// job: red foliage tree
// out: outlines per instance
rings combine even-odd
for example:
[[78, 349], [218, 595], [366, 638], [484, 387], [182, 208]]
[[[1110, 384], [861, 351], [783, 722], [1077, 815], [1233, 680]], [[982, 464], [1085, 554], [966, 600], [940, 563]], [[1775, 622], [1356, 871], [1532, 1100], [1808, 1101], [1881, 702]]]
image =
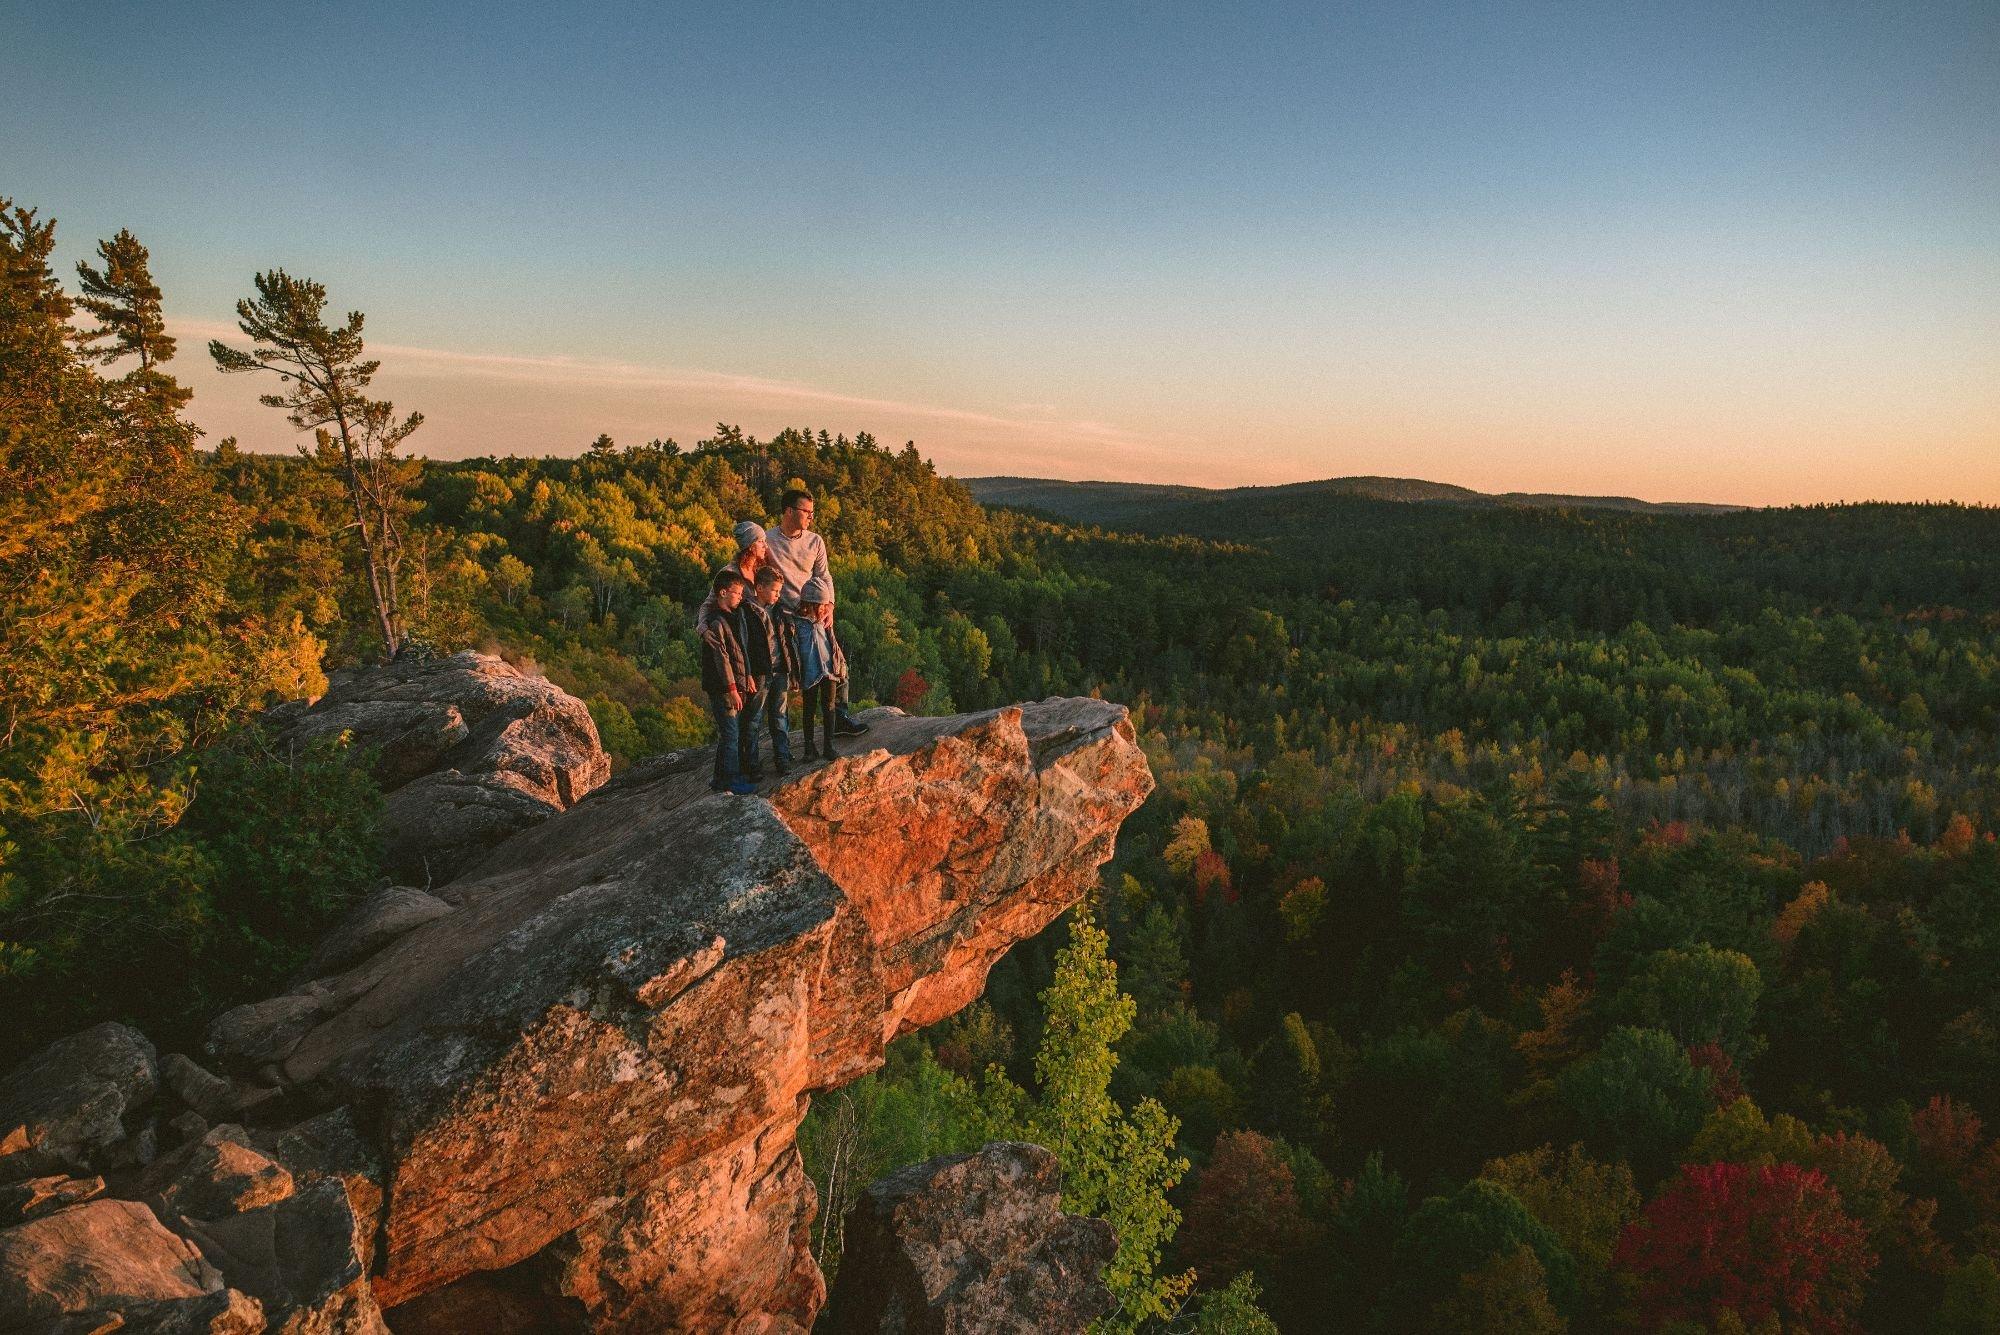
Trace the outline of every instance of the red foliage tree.
[[930, 687], [926, 679], [914, 668], [907, 668], [900, 674], [892, 690], [892, 703], [906, 711], [914, 710], [928, 694]]
[[1220, 1287], [1245, 1270], [1253, 1270], [1268, 1283], [1278, 1261], [1305, 1243], [1308, 1225], [1297, 1195], [1292, 1169], [1269, 1138], [1252, 1131], [1226, 1131], [1216, 1138], [1213, 1156], [1194, 1184], [1178, 1235], [1177, 1247], [1184, 1262], [1197, 1268], [1205, 1285]]
[[1983, 1125], [1978, 1115], [1946, 1095], [1933, 1097], [1912, 1119], [1912, 1131], [1919, 1159], [1949, 1180], [1958, 1181], [1964, 1177], [1983, 1141]]
[[1689, 1047], [1686, 1054], [1690, 1062], [1697, 1070], [1707, 1070], [1711, 1076], [1713, 1094], [1717, 1108], [1728, 1108], [1746, 1093], [1734, 1061], [1718, 1043], [1708, 1042]]
[[1197, 856], [1192, 869], [1197, 901], [1205, 904], [1209, 893], [1218, 889], [1223, 892], [1226, 902], [1235, 903], [1236, 898], [1227, 861], [1218, 853], [1211, 849], [1204, 851]]
[[1619, 1238], [1613, 1265], [1637, 1279], [1641, 1322], [1650, 1331], [1679, 1320], [1712, 1325], [1727, 1311], [1752, 1327], [1776, 1315], [1786, 1328], [1838, 1333], [1853, 1330], [1866, 1278], [1877, 1262], [1862, 1225], [1845, 1213], [1839, 1195], [1819, 1172], [1787, 1163], [1758, 1166], [1736, 1163], [1683, 1165], [1680, 1180], [1659, 1196]]
[[1662, 823], [1657, 821], [1642, 832], [1641, 843], [1648, 848], [1680, 849], [1688, 845], [1692, 837], [1690, 826], [1686, 821], [1675, 820]]
[[1631, 907], [1634, 897], [1622, 888], [1621, 866], [1615, 859], [1585, 859], [1580, 863], [1578, 873], [1579, 890], [1577, 912], [1591, 941], [1596, 941], [1602, 937], [1618, 914]]

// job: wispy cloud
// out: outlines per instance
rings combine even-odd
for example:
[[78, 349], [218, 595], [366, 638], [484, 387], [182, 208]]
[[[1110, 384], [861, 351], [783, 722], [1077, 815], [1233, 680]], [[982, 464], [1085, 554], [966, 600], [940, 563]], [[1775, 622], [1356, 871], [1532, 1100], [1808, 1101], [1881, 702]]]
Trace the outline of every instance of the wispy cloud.
[[[418, 389], [442, 401], [414, 403], [430, 416], [424, 440], [431, 453], [542, 452], [553, 447], [545, 432], [575, 449], [616, 419], [650, 433], [706, 429], [719, 420], [790, 422], [800, 413], [838, 415], [850, 429], [870, 430], [883, 439], [915, 438], [950, 471], [1023, 466], [1103, 473], [1106, 468], [1143, 471], [1194, 441], [1177, 433], [1142, 432], [1098, 419], [1064, 416], [1053, 403], [1014, 404], [999, 412], [860, 394], [794, 380], [696, 368], [654, 366], [609, 360], [476, 352], [371, 342], [369, 352], [385, 362], [380, 382], [392, 395]], [[252, 398], [209, 369], [197, 374], [198, 412], [213, 411], [235, 418], [234, 408]], [[193, 346], [214, 338], [243, 341], [233, 324], [176, 320], [171, 331]]]

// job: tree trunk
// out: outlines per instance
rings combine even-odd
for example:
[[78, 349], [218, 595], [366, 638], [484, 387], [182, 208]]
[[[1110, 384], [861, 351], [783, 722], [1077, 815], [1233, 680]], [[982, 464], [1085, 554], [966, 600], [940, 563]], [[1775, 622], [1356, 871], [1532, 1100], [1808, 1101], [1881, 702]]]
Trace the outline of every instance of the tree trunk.
[[378, 559], [378, 539], [372, 530], [362, 481], [349, 428], [344, 416], [336, 417], [344, 460], [347, 486], [363, 547], [371, 595], [384, 645], [384, 663], [393, 661], [400, 647], [393, 606], [393, 590], [385, 590], [383, 576]]

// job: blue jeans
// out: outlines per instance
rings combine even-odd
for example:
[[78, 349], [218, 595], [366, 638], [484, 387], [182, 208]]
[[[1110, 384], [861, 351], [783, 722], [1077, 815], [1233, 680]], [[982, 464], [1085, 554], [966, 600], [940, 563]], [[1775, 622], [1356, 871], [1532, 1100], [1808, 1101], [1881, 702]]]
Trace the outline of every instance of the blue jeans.
[[789, 727], [789, 675], [783, 672], [773, 672], [766, 678], [761, 698], [775, 761], [789, 764], [793, 759]]
[[742, 770], [747, 772], [759, 769], [759, 725], [767, 697], [767, 692], [760, 690], [745, 699], [744, 707], [738, 717], [738, 753]]
[[741, 713], [730, 707], [727, 696], [709, 694], [708, 699], [711, 715], [717, 734], [713, 784], [723, 786], [739, 778], [741, 774], [739, 751]]

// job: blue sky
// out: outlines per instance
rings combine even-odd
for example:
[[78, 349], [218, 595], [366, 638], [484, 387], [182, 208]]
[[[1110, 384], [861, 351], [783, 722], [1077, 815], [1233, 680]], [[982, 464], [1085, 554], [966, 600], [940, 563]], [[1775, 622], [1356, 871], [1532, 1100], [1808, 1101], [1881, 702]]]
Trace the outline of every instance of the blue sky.
[[[916, 439], [949, 470], [1225, 482], [1389, 472], [1482, 486], [1762, 501], [1868, 496], [2000, 498], [2000, 4], [757, 6], [0, 6], [8, 122], [0, 137], [0, 191], [58, 217], [69, 256], [122, 225], [150, 244], [174, 321], [198, 337], [224, 322], [256, 269], [280, 265], [327, 281], [338, 303], [363, 309], [386, 364], [382, 387], [432, 419], [418, 439], [437, 452], [578, 450], [595, 433], [691, 437], [720, 418], [764, 434], [792, 422]], [[277, 449], [285, 430], [244, 385], [205, 374], [190, 342], [181, 360], [204, 426]]]

